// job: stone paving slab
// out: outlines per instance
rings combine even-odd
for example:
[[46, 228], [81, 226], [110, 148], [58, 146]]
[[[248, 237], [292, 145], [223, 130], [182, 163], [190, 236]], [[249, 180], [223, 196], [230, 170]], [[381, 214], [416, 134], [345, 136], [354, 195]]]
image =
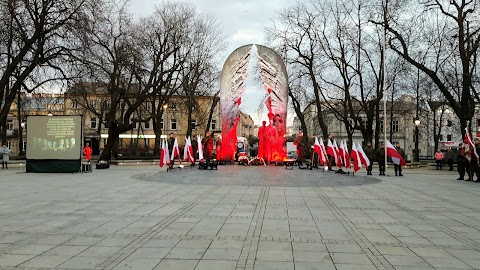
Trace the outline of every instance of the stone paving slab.
[[20, 169], [0, 170], [0, 269], [233, 269], [237, 270], [276, 269], [480, 269], [480, 184], [453, 180], [458, 178], [454, 172], [418, 169], [404, 170], [404, 177], [367, 176], [361, 172], [355, 175], [342, 175], [314, 170], [286, 170], [282, 167], [270, 166], [266, 167], [220, 166], [218, 171], [200, 171], [196, 169], [175, 170], [169, 173], [159, 170], [157, 166], [140, 165], [98, 170], [88, 174], [25, 174]]

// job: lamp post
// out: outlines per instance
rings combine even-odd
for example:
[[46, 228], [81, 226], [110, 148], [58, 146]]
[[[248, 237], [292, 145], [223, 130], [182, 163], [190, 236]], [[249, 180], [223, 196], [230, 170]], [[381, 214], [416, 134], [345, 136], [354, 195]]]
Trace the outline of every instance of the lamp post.
[[420, 123], [420, 121], [418, 118], [414, 120], [415, 126], [415, 161], [418, 162], [419, 162], [419, 141], [418, 137], [419, 135], [419, 131], [418, 127]]
[[163, 125], [163, 130], [165, 138], [166, 140], [167, 138], [166, 130], [167, 120], [167, 115], [166, 113], [168, 108], [168, 104], [164, 104], [163, 107], [163, 112], [165, 121], [162, 122], [164, 122]]
[[23, 153], [26, 149], [24, 149], [23, 144], [23, 131], [25, 128], [26, 124], [25, 122], [21, 122], [20, 124], [19, 137], [19, 153]]

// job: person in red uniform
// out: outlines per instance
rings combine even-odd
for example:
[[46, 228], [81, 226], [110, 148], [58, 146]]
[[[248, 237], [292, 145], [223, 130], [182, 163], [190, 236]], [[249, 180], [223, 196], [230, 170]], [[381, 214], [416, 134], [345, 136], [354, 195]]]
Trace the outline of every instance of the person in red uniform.
[[84, 154], [87, 161], [90, 162], [92, 153], [92, 149], [89, 145], [89, 143], [86, 143], [86, 145], [83, 150], [83, 154]]
[[207, 163], [209, 163], [212, 156], [213, 149], [214, 145], [214, 140], [212, 139], [210, 131], [207, 131], [204, 138], [202, 140], [202, 144], [204, 153], [204, 157]]
[[262, 121], [262, 125], [263, 126], [259, 127], [258, 134], [258, 140], [259, 138], [258, 147], [258, 152], [257, 156], [266, 160], [266, 153], [267, 153], [266, 149], [267, 145], [266, 130], [267, 130], [266, 125], [266, 121]]
[[221, 156], [221, 150], [222, 140], [221, 136], [218, 136], [216, 143], [216, 159], [219, 160]]

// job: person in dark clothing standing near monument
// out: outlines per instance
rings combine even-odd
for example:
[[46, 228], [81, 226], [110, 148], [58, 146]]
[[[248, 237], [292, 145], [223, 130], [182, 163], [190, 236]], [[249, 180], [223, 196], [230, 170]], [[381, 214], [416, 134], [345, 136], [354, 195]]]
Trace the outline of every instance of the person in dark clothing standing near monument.
[[209, 162], [210, 164], [210, 159], [212, 158], [212, 154], [214, 145], [214, 141], [212, 137], [211, 136], [211, 132], [209, 131], [207, 131], [204, 138], [202, 140], [202, 145], [204, 153], [204, 157], [208, 165]]
[[379, 165], [379, 175], [385, 175], [385, 153], [384, 142], [380, 143], [380, 149], [379, 147], [376, 151], [376, 158]]
[[369, 141], [366, 146], [364, 150], [365, 153], [367, 157], [370, 161], [370, 165], [366, 168], [367, 170], [367, 175], [372, 175], [372, 171], [373, 163], [375, 159], [375, 150], [372, 146], [372, 143]]
[[454, 155], [454, 153], [451, 148], [452, 147], [448, 147], [446, 152], [445, 155], [445, 160], [446, 160], [449, 167], [449, 171], [453, 171]]
[[305, 153], [304, 152], [305, 143], [304, 142], [303, 133], [301, 132], [299, 132], [297, 137], [294, 141], [293, 143], [296, 147], [297, 161], [298, 165], [301, 166], [303, 165], [304, 157]]
[[[480, 169], [479, 162], [475, 154], [472, 154], [471, 165], [471, 171], [472, 169], [471, 176], [471, 180], [475, 182], [479, 182], [480, 184]], [[477, 154], [480, 154], [480, 138], [476, 137], [474, 140], [474, 146]], [[473, 173], [475, 173], [477, 178], [475, 181], [473, 178]]]
[[[403, 176], [402, 171], [402, 166], [400, 165], [394, 164], [394, 166], [395, 176], [399, 176]], [[396, 149], [397, 151], [401, 156], [404, 160], [406, 159], [404, 150], [400, 147], [400, 143], [397, 142], [396, 145]], [[397, 171], [398, 171], [398, 175], [397, 175]]]

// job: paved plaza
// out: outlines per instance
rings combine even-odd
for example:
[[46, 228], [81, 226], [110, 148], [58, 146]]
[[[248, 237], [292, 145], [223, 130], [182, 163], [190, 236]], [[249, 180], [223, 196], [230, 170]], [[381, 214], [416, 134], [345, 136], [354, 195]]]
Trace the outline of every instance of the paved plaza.
[[220, 166], [218, 171], [203, 171], [187, 168], [167, 173], [158, 169], [158, 165], [127, 165], [87, 173], [65, 174], [25, 174], [19, 166], [0, 171], [0, 269], [186, 269], [287, 270], [372, 269], [480, 269], [480, 184], [455, 180], [458, 176], [453, 172], [424, 169], [405, 169], [403, 177], [366, 176], [365, 171], [355, 175], [338, 175], [315, 170], [287, 170], [283, 167], [247, 167], [235, 165]]

